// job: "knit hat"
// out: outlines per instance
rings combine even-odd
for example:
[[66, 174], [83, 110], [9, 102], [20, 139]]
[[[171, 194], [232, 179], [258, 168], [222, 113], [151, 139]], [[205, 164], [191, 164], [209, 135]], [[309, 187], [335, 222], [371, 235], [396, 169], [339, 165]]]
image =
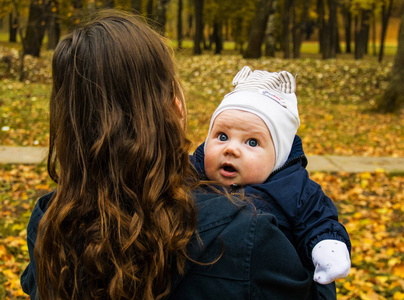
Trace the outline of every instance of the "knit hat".
[[267, 126], [272, 136], [276, 154], [274, 171], [283, 166], [287, 160], [290, 153], [294, 138], [300, 123], [295, 92], [295, 79], [289, 72], [283, 71], [277, 73], [257, 70], [253, 71], [246, 65], [233, 79], [234, 90], [226, 95], [212, 116], [208, 133], [205, 144], [205, 150], [215, 120], [218, 115], [224, 111], [233, 109], [245, 111], [255, 114], [263, 120]]

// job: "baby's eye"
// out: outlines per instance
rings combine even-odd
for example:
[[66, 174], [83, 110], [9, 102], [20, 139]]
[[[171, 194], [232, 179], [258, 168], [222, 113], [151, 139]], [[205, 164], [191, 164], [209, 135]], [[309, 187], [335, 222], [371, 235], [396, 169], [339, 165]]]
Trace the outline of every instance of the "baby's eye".
[[252, 147], [254, 147], [258, 146], [258, 141], [255, 139], [249, 139], [247, 142], [248, 145]]
[[228, 139], [227, 135], [225, 133], [221, 133], [218, 135], [218, 139], [221, 141], [227, 141]]

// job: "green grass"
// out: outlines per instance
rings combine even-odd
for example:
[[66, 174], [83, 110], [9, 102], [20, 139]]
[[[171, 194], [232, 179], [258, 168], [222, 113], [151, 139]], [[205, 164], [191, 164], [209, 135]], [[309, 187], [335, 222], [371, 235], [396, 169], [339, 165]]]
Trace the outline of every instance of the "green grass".
[[[302, 43], [301, 50], [301, 54], [317, 55], [319, 52], [319, 46], [318, 42], [306, 41]], [[8, 42], [9, 38], [8, 32], [0, 32], [0, 45], [9, 47], [13, 47], [19, 49], [21, 48], [20, 38], [17, 34], [17, 43], [12, 43]], [[395, 55], [397, 47], [397, 42], [385, 42], [384, 55], [387, 56]], [[233, 54], [238, 54], [240, 50], [235, 50], [235, 43], [232, 41], [224, 41], [223, 48], [223, 52], [229, 52]], [[182, 48], [186, 51], [192, 49], [194, 44], [192, 40], [186, 39], [182, 41]], [[175, 49], [176, 49], [178, 45], [178, 40], [172, 39], [168, 40], [169, 44]], [[369, 46], [369, 54], [373, 56], [373, 45], [370, 41]], [[43, 42], [43, 48], [46, 49], [47, 37], [45, 34]], [[345, 43], [341, 42], [341, 46], [343, 53], [345, 50]], [[377, 53], [379, 50], [379, 42], [377, 42]], [[354, 47], [354, 43], [353, 42], [351, 48], [353, 52]], [[214, 49], [215, 45], [212, 45], [212, 49]], [[246, 47], [247, 43], [243, 46]]]
[[[257, 60], [248, 60], [228, 50], [221, 55], [213, 55], [211, 51], [204, 51], [203, 55], [195, 57], [190, 49], [176, 53], [177, 66], [187, 100], [187, 106], [189, 113], [189, 137], [196, 145], [204, 141], [207, 131], [211, 115], [225, 94], [232, 89], [232, 78], [243, 66], [248, 65], [253, 69], [273, 71], [287, 70], [293, 74], [297, 74], [297, 90], [301, 123], [298, 134], [302, 136], [307, 154], [323, 154], [373, 156], [404, 156], [404, 145], [401, 138], [404, 134], [404, 123], [402, 115], [387, 115], [371, 112], [378, 98], [383, 94], [389, 79], [392, 63], [392, 56], [380, 63], [376, 63], [376, 57], [368, 56], [361, 60], [354, 60], [352, 55], [345, 55], [335, 59], [326, 60], [318, 59], [318, 55], [308, 53], [301, 59], [262, 58]], [[43, 51], [41, 59], [26, 57], [25, 63], [27, 76], [24, 83], [18, 82], [18, 57], [14, 57], [12, 73], [5, 74], [4, 65], [0, 64], [0, 77], [2, 77], [0, 105], [0, 144], [21, 146], [30, 145], [48, 146], [48, 102], [50, 91], [50, 69], [51, 51]], [[307, 50], [316, 51], [312, 44]]]
[[48, 141], [48, 130], [46, 129], [49, 117], [48, 110], [48, 104], [50, 92], [50, 85], [41, 83], [23, 83], [10, 81], [0, 86], [2, 97], [0, 100], [0, 138], [2, 144], [19, 145], [23, 146], [28, 145], [46, 145]]
[[[303, 42], [301, 48], [301, 53], [303, 57], [306, 54], [311, 56], [316, 55], [320, 58], [319, 50], [319, 46], [318, 42], [313, 42], [309, 41], [307, 42]], [[223, 47], [223, 52], [226, 54], [239, 54], [239, 50], [235, 50], [235, 43], [232, 41], [225, 41]], [[384, 49], [384, 56], [395, 56], [397, 49], [397, 43], [386, 43]], [[193, 49], [193, 41], [189, 40], [185, 40], [181, 43], [184, 50], [188, 50]], [[179, 43], [175, 40], [169, 40], [169, 44], [175, 49], [176, 49]], [[369, 54], [367, 55], [372, 56], [373, 54], [373, 44], [369, 43], [369, 49], [368, 47]], [[341, 43], [342, 55], [345, 55], [345, 43]], [[212, 50], [201, 50], [204, 52], [208, 51], [212, 51], [216, 48], [213, 44]], [[379, 43], [376, 46], [377, 54], [379, 51]], [[351, 50], [354, 51], [354, 43], [351, 44]], [[276, 56], [282, 57], [283, 54], [279, 52]], [[264, 54], [264, 45], [263, 47], [262, 52]], [[346, 54], [353, 56], [353, 51], [351, 54]], [[244, 49], [247, 45], [245, 42]], [[292, 52], [292, 45], [291, 50]]]

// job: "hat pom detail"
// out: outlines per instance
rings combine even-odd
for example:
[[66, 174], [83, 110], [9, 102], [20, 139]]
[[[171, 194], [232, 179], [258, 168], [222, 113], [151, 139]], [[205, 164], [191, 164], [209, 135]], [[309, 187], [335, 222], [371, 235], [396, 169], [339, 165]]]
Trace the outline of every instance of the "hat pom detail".
[[250, 68], [247, 66], [246, 66], [242, 68], [243, 69], [239, 71], [233, 79], [232, 83], [235, 87], [238, 83], [248, 80], [247, 79], [252, 72]]
[[280, 89], [282, 92], [290, 94], [290, 93], [294, 93], [296, 89], [296, 84], [295, 79], [292, 74], [286, 71], [282, 71], [280, 72], [279, 73], [279, 78], [281, 82], [280, 85]]

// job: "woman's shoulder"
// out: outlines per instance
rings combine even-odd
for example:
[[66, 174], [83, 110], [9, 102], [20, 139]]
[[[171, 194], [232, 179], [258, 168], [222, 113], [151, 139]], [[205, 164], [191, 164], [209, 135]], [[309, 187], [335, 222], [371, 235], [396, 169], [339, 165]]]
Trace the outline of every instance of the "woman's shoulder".
[[28, 239], [32, 239], [35, 240], [37, 231], [37, 228], [39, 223], [46, 211], [48, 207], [48, 204], [54, 193], [54, 191], [52, 191], [52, 192], [45, 195], [38, 199], [38, 200], [31, 214], [31, 215], [27, 230]]
[[173, 299], [184, 297], [190, 295], [200, 295], [199, 299], [217, 299], [221, 298], [250, 299], [252, 294], [254, 299], [271, 299], [284, 294], [286, 289], [293, 289], [287, 293], [290, 299], [303, 299], [310, 285], [311, 279], [310, 275], [305, 272], [293, 247], [277, 227], [275, 216], [257, 209], [247, 201], [243, 201], [236, 197], [214, 194], [196, 194], [195, 199], [198, 210], [198, 226], [195, 238], [191, 241], [188, 254], [192, 260], [203, 263], [191, 263], [182, 278], [176, 281], [173, 287]]
[[32, 215], [36, 215], [42, 217], [43, 215], [46, 211], [48, 207], [49, 202], [54, 194], [55, 192], [56, 191], [49, 192], [51, 193], [46, 194], [39, 198], [33, 210]]

